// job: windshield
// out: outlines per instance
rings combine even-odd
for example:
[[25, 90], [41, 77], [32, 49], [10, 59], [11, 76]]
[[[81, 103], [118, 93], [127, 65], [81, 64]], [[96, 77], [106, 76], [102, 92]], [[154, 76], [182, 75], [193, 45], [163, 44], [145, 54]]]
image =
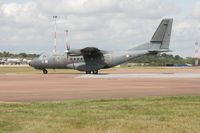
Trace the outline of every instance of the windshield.
[[41, 53], [43, 54], [40, 54], [39, 58], [42, 59], [47, 58], [47, 54], [45, 53]]

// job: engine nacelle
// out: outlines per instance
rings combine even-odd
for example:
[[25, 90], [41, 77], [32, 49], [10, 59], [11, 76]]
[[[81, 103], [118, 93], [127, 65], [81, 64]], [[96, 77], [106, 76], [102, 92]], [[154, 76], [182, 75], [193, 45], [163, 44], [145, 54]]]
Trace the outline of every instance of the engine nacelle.
[[71, 56], [81, 56], [82, 54], [80, 50], [78, 49], [73, 49], [71, 50], [67, 50], [64, 52]]

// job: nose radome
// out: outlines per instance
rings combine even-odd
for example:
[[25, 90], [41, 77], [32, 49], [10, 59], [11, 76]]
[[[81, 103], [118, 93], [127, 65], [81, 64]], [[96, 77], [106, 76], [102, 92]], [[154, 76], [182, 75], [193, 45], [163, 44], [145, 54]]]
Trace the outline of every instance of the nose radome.
[[37, 59], [33, 59], [29, 64], [29, 66], [34, 67]]
[[33, 62], [34, 58], [33, 60], [29, 62], [29, 66], [33, 67]]

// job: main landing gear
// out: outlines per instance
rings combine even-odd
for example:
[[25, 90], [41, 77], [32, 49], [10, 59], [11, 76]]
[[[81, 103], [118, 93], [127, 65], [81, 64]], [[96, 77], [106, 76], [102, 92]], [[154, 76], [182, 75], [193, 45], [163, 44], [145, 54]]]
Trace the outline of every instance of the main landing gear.
[[94, 70], [96, 71], [93, 71], [93, 74], [98, 74], [98, 70]]
[[43, 74], [47, 74], [49, 72], [45, 69], [41, 70], [43, 71]]
[[86, 71], [86, 74], [92, 74], [90, 73], [97, 74], [98, 74], [98, 70], [94, 70], [96, 71]]

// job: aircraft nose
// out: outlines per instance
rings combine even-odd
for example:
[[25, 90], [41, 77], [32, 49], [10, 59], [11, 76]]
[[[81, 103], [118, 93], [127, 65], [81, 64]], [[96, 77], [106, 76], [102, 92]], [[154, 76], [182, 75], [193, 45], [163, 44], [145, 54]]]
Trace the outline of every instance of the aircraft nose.
[[29, 66], [33, 67], [33, 62], [34, 58], [33, 60], [29, 62]]
[[33, 59], [29, 64], [29, 66], [34, 67], [36, 66], [37, 60], [38, 59]]

